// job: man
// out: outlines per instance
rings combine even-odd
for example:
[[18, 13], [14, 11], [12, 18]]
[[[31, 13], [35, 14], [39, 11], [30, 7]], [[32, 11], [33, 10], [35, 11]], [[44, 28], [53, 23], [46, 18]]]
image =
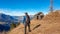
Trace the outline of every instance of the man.
[[31, 32], [30, 27], [30, 18], [28, 14], [29, 13], [25, 13], [24, 19], [23, 22], [25, 26], [25, 34], [26, 34], [27, 29], [26, 31], [28, 25], [28, 31]]

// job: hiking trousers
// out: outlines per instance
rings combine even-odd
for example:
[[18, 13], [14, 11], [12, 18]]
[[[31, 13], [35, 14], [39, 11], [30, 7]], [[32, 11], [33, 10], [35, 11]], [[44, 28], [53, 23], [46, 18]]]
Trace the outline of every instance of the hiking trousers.
[[27, 26], [28, 28], [29, 33], [31, 31], [30, 28], [30, 23], [26, 23], [25, 26], [24, 30], [25, 30], [24, 34], [28, 33], [27, 32]]

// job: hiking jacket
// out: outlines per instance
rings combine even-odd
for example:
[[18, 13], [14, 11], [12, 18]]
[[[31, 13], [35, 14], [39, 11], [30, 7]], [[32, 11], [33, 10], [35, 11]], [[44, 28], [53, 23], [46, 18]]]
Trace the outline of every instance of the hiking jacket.
[[23, 23], [30, 23], [30, 17], [28, 16], [24, 16], [23, 19]]

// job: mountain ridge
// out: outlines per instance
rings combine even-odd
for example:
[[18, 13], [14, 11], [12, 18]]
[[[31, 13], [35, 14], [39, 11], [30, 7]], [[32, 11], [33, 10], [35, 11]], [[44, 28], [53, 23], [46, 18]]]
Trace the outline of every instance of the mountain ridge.
[[[31, 21], [31, 30], [33, 31], [29, 32], [27, 30], [27, 34], [60, 34], [60, 15], [58, 11], [54, 11], [56, 12], [49, 13], [48, 15], [44, 16], [45, 17], [41, 20], [37, 20], [33, 19]], [[20, 25], [16, 28], [10, 31], [9, 34], [24, 34], [24, 25], [22, 24]], [[37, 26], [38, 26], [38, 27], [37, 28]]]

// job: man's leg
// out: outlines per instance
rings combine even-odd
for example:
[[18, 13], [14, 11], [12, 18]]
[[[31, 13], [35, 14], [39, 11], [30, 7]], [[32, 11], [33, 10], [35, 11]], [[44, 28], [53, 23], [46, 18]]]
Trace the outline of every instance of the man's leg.
[[27, 23], [26, 25], [25, 23], [24, 34], [26, 34]]
[[30, 26], [30, 22], [28, 25], [28, 31], [31, 32]]

